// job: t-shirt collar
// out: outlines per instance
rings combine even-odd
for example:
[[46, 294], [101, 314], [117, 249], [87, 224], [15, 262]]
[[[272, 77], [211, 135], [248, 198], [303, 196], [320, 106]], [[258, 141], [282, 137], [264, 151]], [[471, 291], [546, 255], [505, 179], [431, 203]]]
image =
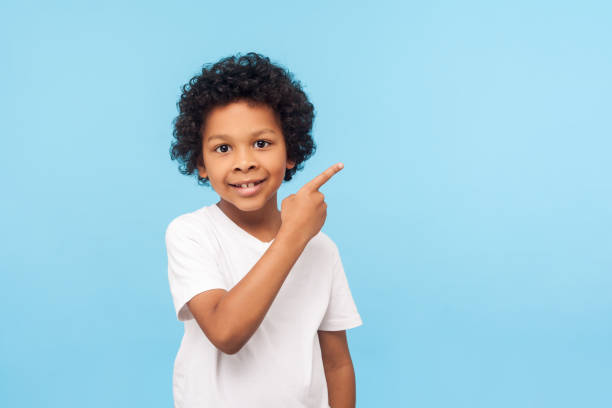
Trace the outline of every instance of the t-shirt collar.
[[262, 241], [242, 228], [237, 224], [222, 211], [216, 204], [213, 204], [208, 207], [213, 215], [222, 223], [228, 228], [232, 230], [236, 233], [244, 237], [244, 239], [251, 242], [259, 248], [264, 249], [270, 246], [274, 242], [274, 238], [269, 242]]

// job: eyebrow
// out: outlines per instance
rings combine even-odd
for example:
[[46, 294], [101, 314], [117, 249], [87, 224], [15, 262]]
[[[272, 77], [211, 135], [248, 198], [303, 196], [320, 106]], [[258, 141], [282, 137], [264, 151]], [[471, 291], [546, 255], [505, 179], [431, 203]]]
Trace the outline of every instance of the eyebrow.
[[[265, 128], [251, 133], [251, 137], [255, 137], [267, 132], [276, 133], [273, 129]], [[208, 138], [208, 142], [212, 141], [214, 139], [230, 139], [232, 138], [228, 135], [224, 134], [216, 134]]]

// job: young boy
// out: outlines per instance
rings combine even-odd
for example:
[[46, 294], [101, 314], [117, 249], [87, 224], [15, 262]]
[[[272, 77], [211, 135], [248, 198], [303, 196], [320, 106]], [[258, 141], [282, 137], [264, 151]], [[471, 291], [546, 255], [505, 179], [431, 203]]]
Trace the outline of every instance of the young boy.
[[258, 53], [223, 58], [212, 66], [207, 66], [184, 86], [174, 127], [175, 140], [171, 150], [171, 158], [180, 160], [182, 174], [198, 173], [198, 183], [211, 185], [220, 198], [219, 202], [176, 217], [168, 225], [165, 236], [168, 258], [169, 283], [177, 318], [184, 323], [184, 335], [174, 364], [173, 393], [176, 408], [234, 407], [245, 408], [335, 408], [355, 406], [355, 376], [346, 338], [346, 330], [361, 325], [362, 321], [352, 297], [337, 246], [321, 229], [326, 217], [326, 204], [319, 188], [343, 167], [342, 163], [335, 164], [283, 200], [278, 211], [277, 191], [283, 181], [288, 181], [316, 149], [310, 134], [315, 110], [298, 83], [289, 73]]

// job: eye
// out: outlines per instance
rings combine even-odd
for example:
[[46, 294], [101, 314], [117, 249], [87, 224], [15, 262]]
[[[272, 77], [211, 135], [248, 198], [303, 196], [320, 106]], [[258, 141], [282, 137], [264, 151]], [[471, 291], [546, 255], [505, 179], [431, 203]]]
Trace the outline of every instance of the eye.
[[[214, 151], [220, 153], [226, 153], [227, 151], [228, 150], [223, 151], [219, 151], [218, 149], [224, 147], [229, 147], [229, 145], [227, 144], [222, 144], [216, 147], [215, 147]], [[261, 142], [267, 144], [263, 146], [259, 145], [258, 147], [260, 148], [264, 148], [271, 144], [271, 142], [261, 139], [259, 140], [258, 140], [254, 143], [258, 143]]]
[[[218, 149], [224, 146], [228, 146], [227, 144], [223, 144], [218, 146], [213, 150], [216, 152], [218, 151]], [[225, 151], [221, 152], [218, 153], [225, 153]]]
[[272, 144], [271, 143], [265, 140], [259, 140], [254, 143], [256, 143], [261, 142], [266, 143], [268, 144], [265, 146], [258, 146], [262, 148], [264, 147], [267, 147], [267, 145]]

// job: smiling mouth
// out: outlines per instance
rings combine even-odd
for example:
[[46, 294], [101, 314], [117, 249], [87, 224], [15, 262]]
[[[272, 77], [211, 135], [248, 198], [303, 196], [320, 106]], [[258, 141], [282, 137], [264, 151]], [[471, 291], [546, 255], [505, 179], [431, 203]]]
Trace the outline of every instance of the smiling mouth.
[[247, 188], [256, 186], [260, 184], [266, 180], [267, 179], [264, 179], [257, 182], [246, 184], [241, 185], [231, 184], [231, 183], [228, 185], [238, 188]]

